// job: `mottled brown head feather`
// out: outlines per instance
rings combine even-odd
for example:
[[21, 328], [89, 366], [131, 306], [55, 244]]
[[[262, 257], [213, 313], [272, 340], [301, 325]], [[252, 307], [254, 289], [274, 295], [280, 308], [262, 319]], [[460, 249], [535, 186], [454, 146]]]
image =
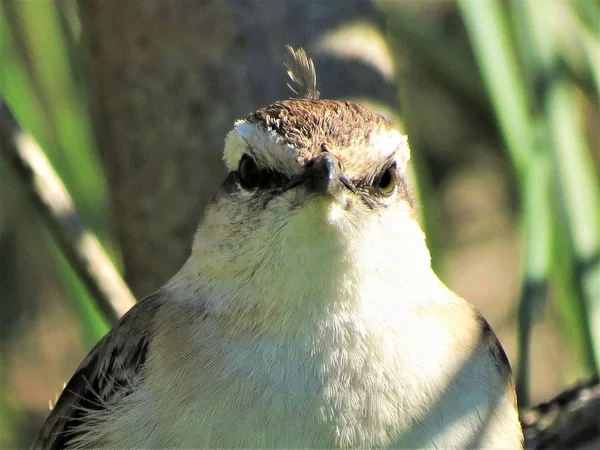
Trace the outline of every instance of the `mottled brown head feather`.
[[355, 157], [368, 158], [365, 149], [373, 136], [392, 129], [391, 124], [381, 116], [356, 103], [346, 101], [326, 100], [292, 99], [274, 103], [259, 109], [247, 119], [251, 123], [260, 124], [280, 136], [284, 142], [299, 150], [307, 160], [322, 151], [324, 145], [330, 150], [344, 149], [345, 158], [351, 158], [353, 151], [357, 153]]
[[291, 46], [286, 46], [286, 60], [284, 64], [286, 68], [292, 84], [287, 84], [291, 91], [300, 97], [315, 100], [319, 98], [319, 93], [316, 88], [316, 70], [313, 62], [302, 48], [295, 50]]

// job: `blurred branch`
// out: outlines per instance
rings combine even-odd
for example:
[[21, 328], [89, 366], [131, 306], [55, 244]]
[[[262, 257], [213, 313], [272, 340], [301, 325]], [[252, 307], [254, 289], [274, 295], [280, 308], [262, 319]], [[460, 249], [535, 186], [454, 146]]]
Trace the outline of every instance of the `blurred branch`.
[[3, 100], [0, 98], [0, 148], [7, 161], [11, 162], [20, 179], [26, 184], [32, 198], [48, 224], [56, 240], [75, 271], [90, 291], [98, 307], [109, 321], [114, 324], [136, 301], [94, 234], [86, 228], [76, 210], [69, 194], [42, 151], [32, 137], [24, 133]]
[[600, 447], [600, 381], [595, 379], [563, 392], [552, 400], [521, 412], [521, 417], [525, 438], [525, 448], [530, 449], [596, 448]]

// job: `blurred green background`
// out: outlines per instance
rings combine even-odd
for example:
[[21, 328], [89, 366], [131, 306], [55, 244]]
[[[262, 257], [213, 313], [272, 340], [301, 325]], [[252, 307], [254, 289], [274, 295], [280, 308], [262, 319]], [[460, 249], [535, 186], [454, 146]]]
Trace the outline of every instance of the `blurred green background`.
[[[191, 139], [178, 127], [179, 108], [159, 105], [153, 113], [144, 101], [173, 81], [167, 72], [152, 71], [155, 58], [187, 75], [168, 88], [168, 98], [184, 98], [195, 127], [216, 135], [210, 158], [193, 170], [220, 173], [219, 146], [232, 121], [277, 98], [284, 90], [283, 44], [302, 45], [312, 54], [377, 67], [379, 79], [362, 77], [353, 83], [335, 71], [337, 66], [315, 59], [323, 97], [341, 96], [362, 100], [390, 117], [409, 137], [421, 215], [438, 275], [453, 289], [481, 309], [499, 335], [517, 374], [520, 405], [525, 406], [551, 397], [577, 379], [597, 374], [600, 367], [600, 150], [600, 2], [588, 0], [518, 1], [380, 1], [357, 6], [355, 2], [314, 2], [305, 10], [296, 2], [246, 2], [256, 7], [244, 13], [241, 2], [203, 3], [201, 12], [218, 23], [202, 30], [203, 40], [186, 37], [187, 30], [201, 28], [189, 18], [195, 14], [193, 1], [180, 11], [185, 2], [138, 2], [144, 13], [136, 16], [134, 6], [98, 6], [103, 2], [47, 1], [3, 1], [0, 5], [0, 93], [23, 128], [38, 141], [67, 187], [86, 223], [98, 236], [139, 297], [146, 294], [176, 271], [191, 242], [192, 229], [211, 190], [200, 187], [194, 195], [177, 191], [195, 182], [193, 175], [181, 176], [176, 153], [165, 147], [158, 163], [143, 143], [154, 144], [152, 124], [167, 123], [167, 133], [195, 149], [209, 147], [204, 139]], [[53, 241], [11, 165], [0, 159], [0, 279], [1, 285], [0, 448], [28, 446], [63, 383], [109, 326]], [[172, 212], [152, 207], [164, 191], [180, 200], [188, 222], [172, 226], [179, 244], [164, 251], [158, 245], [172, 236], [155, 226], [148, 236], [135, 230], [153, 219], [161, 225]], [[247, 38], [277, 19], [279, 13], [284, 16], [270, 46]], [[168, 261], [164, 268], [135, 271], [134, 252], [143, 247], [147, 259]], [[278, 90], [258, 95], [249, 77], [262, 70], [263, 86], [277, 79]], [[157, 189], [148, 188], [135, 171], [117, 172], [128, 165], [157, 174]], [[120, 166], [128, 148], [138, 145], [149, 162], [134, 160]], [[219, 71], [224, 67], [243, 87], [233, 91]], [[143, 211], [127, 230], [122, 210]], [[127, 91], [142, 84], [148, 91], [128, 103]], [[340, 92], [328, 93], [326, 77], [332, 72]], [[205, 59], [198, 65], [184, 58], [182, 48]], [[371, 84], [389, 86], [391, 90], [354, 90]], [[193, 85], [193, 102], [177, 88]], [[145, 68], [153, 83], [148, 80], [130, 67]], [[347, 19], [338, 11], [356, 6]], [[251, 61], [243, 62], [243, 55], [254, 50]], [[135, 26], [144, 31], [128, 40]], [[120, 118], [114, 111], [132, 111]], [[261, 67], [263, 59], [276, 65]], [[140, 124], [128, 125], [133, 116]]]

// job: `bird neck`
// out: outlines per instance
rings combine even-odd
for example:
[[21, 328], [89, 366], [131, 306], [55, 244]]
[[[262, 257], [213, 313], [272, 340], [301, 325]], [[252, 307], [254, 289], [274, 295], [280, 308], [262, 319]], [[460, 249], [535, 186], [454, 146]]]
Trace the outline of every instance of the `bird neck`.
[[362, 227], [359, 233], [340, 233], [336, 230], [316, 236], [301, 236], [300, 230], [289, 229], [278, 236], [278, 241], [264, 244], [270, 250], [259, 257], [250, 258], [235, 271], [226, 270], [216, 254], [212, 256], [194, 253], [171, 283], [181, 294], [184, 290], [192, 301], [202, 301], [214, 315], [226, 320], [234, 329], [259, 330], [266, 333], [293, 334], [317, 327], [331, 317], [369, 312], [383, 315], [401, 313], [403, 309], [417, 308], [421, 302], [428, 301], [424, 286], [438, 287], [440, 283], [430, 267], [430, 259], [424, 236], [417, 223], [412, 219], [399, 222], [395, 227], [382, 228], [379, 224]]

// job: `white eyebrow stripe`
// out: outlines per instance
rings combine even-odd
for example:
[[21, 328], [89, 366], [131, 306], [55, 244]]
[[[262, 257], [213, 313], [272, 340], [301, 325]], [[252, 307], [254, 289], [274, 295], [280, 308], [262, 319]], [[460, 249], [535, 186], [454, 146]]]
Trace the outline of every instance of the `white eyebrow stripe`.
[[398, 132], [395, 128], [375, 134], [371, 139], [370, 145], [380, 153], [382, 158], [390, 158], [397, 154], [399, 148], [406, 147], [407, 145], [407, 137]]
[[[274, 130], [265, 127], [260, 123], [253, 123], [246, 120], [241, 120], [236, 122], [233, 130], [227, 135], [223, 157], [229, 171], [236, 171], [243, 154], [250, 154], [261, 168], [279, 173], [291, 178], [303, 171], [303, 160], [307, 155], [300, 150], [293, 147], [281, 136]], [[340, 154], [342, 163], [347, 156], [349, 163], [346, 167], [346, 175], [354, 180], [365, 179], [372, 179], [394, 160], [400, 172], [404, 172], [407, 163], [410, 157], [410, 153], [406, 137], [394, 129], [388, 129], [369, 134], [361, 143], [340, 149], [331, 149], [335, 153]]]
[[230, 171], [235, 170], [243, 154], [250, 152], [260, 166], [266, 169], [275, 171], [290, 176], [296, 175], [301, 172], [302, 168], [294, 155], [294, 151], [275, 131], [267, 129], [257, 124], [253, 124], [245, 120], [242, 120], [235, 123], [234, 129], [227, 134], [224, 156], [225, 163]]

